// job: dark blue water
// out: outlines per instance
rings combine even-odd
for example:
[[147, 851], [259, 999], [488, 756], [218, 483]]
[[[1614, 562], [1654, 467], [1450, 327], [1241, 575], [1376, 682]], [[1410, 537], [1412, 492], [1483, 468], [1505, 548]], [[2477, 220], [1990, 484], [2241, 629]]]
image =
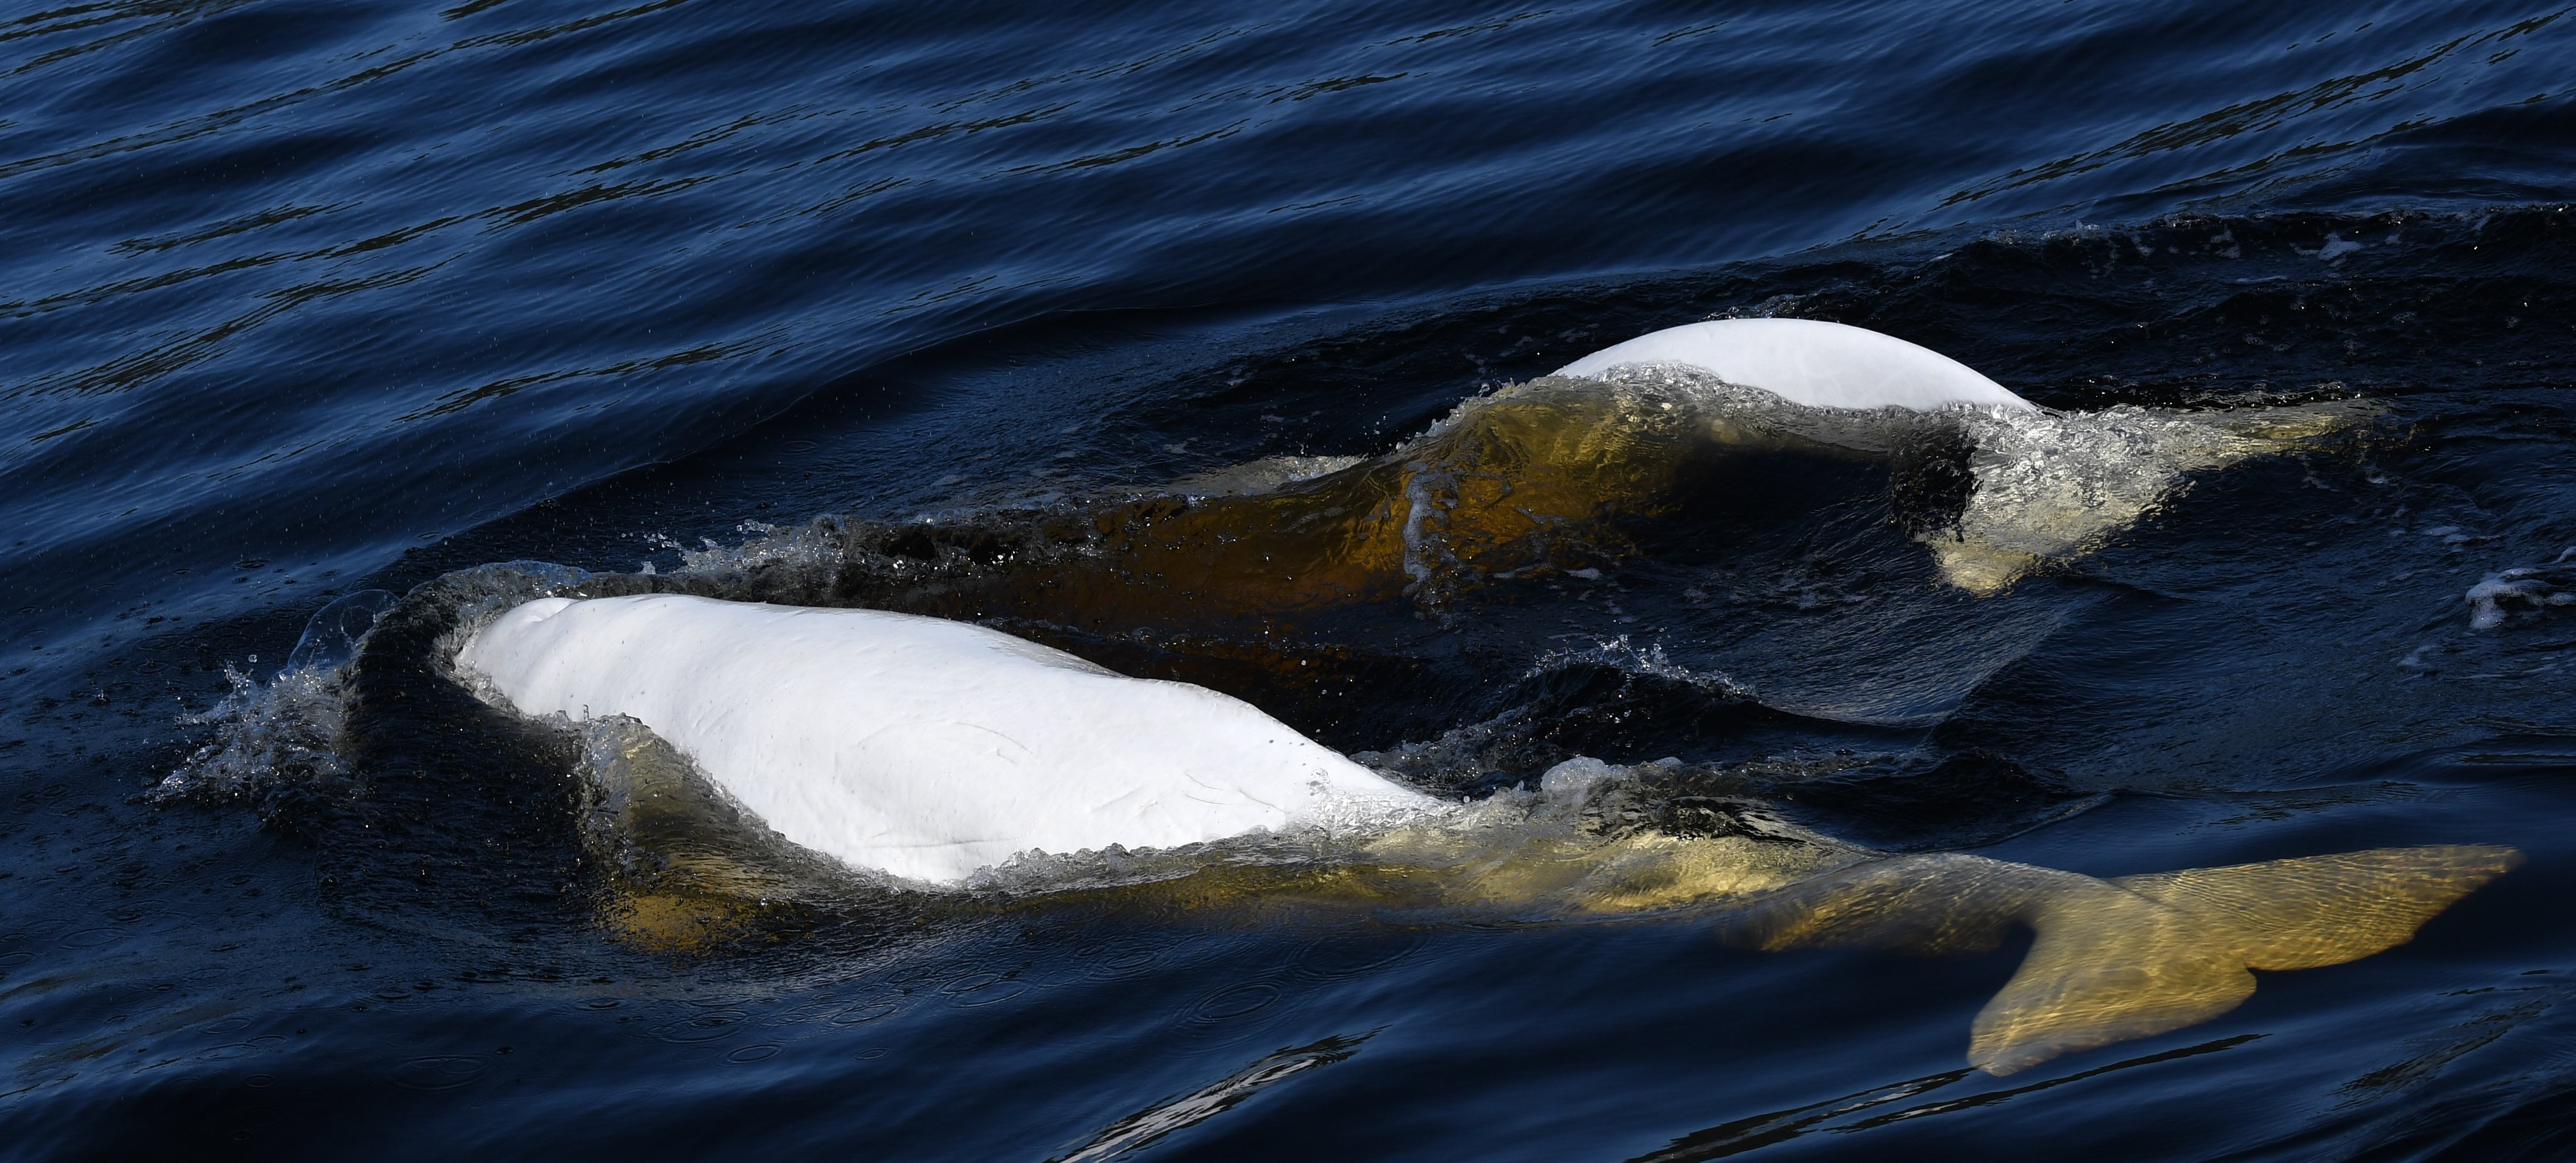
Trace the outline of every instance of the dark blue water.
[[[476, 0], [449, 8], [213, 0], [0, 9], [0, 652], [0, 1154], [86, 1159], [175, 1146], [260, 1157], [809, 1154], [904, 1158], [1710, 1159], [1751, 1151], [1867, 1159], [2006, 1149], [2047, 1158], [2546, 1159], [2576, 1151], [2566, 895], [2576, 889], [2569, 611], [2544, 595], [2576, 587], [2575, 23], [2549, 5], [1978, 4], [1122, 7]], [[942, 920], [867, 908], [708, 953], [642, 951], [602, 927], [553, 792], [479, 736], [344, 811], [256, 787], [168, 801], [142, 795], [219, 734], [227, 665], [265, 681], [326, 601], [512, 558], [624, 572], [807, 522], [1033, 510], [1267, 456], [1381, 454], [1471, 396], [1660, 326], [1752, 313], [1849, 321], [1931, 346], [2061, 410], [2368, 401], [2368, 421], [2311, 449], [2197, 475], [2098, 551], [1974, 601], [1926, 581], [1919, 548], [1883, 536], [1884, 486], [1823, 476], [1662, 534], [1603, 591], [1520, 614], [1318, 630], [1387, 649], [1336, 704], [1240, 691], [1341, 748], [1385, 751], [1518, 708], [1562, 726], [1485, 774], [1493, 787], [1570, 753], [1743, 764], [1856, 751], [1921, 780], [1778, 799], [1808, 824], [1877, 846], [1980, 854], [2105, 876], [2387, 846], [2510, 843], [2530, 862], [2376, 958], [2280, 975], [2223, 1018], [1995, 1078], [1965, 1070], [1965, 1027], [2023, 950], [1956, 959], [1725, 948], [1705, 916], [1577, 926], [1350, 919], [1249, 927], [1073, 901]], [[1762, 712], [1710, 716], [1614, 665], [1584, 681], [1489, 681], [1619, 637], [1760, 693]], [[2547, 584], [2480, 624], [2470, 587], [2520, 567]]]

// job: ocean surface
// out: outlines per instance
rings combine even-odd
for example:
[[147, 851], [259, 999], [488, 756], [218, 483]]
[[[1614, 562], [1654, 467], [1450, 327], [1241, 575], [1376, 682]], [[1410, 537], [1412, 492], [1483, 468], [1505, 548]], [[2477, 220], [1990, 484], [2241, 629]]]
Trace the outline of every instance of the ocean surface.
[[[2540, 1161], [2576, 1148], [2576, 668], [2576, 9], [2531, 3], [1123, 4], [470, 0], [452, 6], [271, 0], [19, 0], [0, 9], [0, 1158], [566, 1158], [1701, 1160], [1729, 1157]], [[1565, 760], [1600, 759], [1643, 835], [1781, 832], [1909, 856], [1954, 852], [2102, 878], [2435, 844], [2514, 847], [2523, 861], [2375, 956], [2277, 972], [2225, 1013], [1993, 1075], [1968, 1061], [1970, 1022], [2034, 951], [2031, 936], [1937, 957], [1871, 945], [1749, 948], [1724, 902], [1576, 920], [1509, 907], [1194, 908], [1148, 891], [1213, 855], [1023, 861], [957, 893], [807, 881], [656, 929], [636, 864], [706, 849], [746, 869], [796, 855], [742, 820], [690, 817], [679, 839], [600, 834], [601, 742], [482, 707], [432, 657], [488, 598], [550, 585], [883, 606], [983, 620], [1128, 672], [1211, 684], [1420, 788], [1475, 805], [1545, 801]], [[1356, 459], [1400, 467], [1439, 422], [1610, 344], [1676, 324], [1742, 316], [1838, 320], [1929, 346], [2051, 410], [1948, 458], [1748, 454], [1599, 511], [1601, 534], [1527, 566], [1316, 612], [1226, 613], [1222, 592], [1058, 589], [1099, 547], [1065, 529], [1309, 485]], [[1957, 556], [1989, 541], [2029, 550], [1971, 578]], [[2216, 454], [2195, 436], [2269, 423]]]

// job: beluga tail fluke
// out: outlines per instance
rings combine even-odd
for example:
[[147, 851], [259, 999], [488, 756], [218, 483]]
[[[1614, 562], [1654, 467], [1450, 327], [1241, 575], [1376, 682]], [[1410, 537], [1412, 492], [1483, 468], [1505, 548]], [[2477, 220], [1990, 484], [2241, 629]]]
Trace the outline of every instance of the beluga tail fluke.
[[1995, 1075], [2012, 1073], [2059, 1055], [2197, 1025], [2234, 1009], [2256, 991], [2252, 971], [2306, 969], [2346, 963], [2407, 942], [2421, 925], [2463, 896], [2523, 863], [2520, 851], [2501, 846], [2437, 846], [2385, 849], [2105, 879], [1958, 854], [1897, 857], [1837, 870], [1750, 906], [1735, 932], [1748, 944], [1769, 950], [1850, 944], [1946, 954], [1994, 949], [2015, 925], [2031, 930], [2036, 938], [2017, 973], [1974, 1019], [1968, 1060]]

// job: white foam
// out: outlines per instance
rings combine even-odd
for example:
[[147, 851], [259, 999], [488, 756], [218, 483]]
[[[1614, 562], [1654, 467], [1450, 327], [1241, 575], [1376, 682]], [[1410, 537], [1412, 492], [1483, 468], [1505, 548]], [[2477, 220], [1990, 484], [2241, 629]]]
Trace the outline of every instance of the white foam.
[[1922, 412], [1959, 404], [2036, 411], [2035, 406], [1978, 372], [1927, 348], [1859, 327], [1813, 320], [1756, 318], [1709, 321], [1657, 331], [1586, 356], [1554, 373], [1561, 376], [1599, 379], [1616, 367], [1678, 365], [1699, 369], [1729, 383], [1765, 390], [1794, 403], [1811, 407], [1853, 409], [1905, 408]]
[[792, 608], [670, 594], [584, 600], [548, 597], [516, 607], [476, 635], [457, 656], [525, 714], [627, 715], [644, 723], [790, 840], [852, 864], [948, 885], [1024, 851], [1178, 847], [1347, 811], [1355, 799], [1408, 810], [1430, 803], [1234, 698], [1189, 684], [1128, 678], [1050, 648], [965, 623], [871, 610]]
[[2505, 625], [2512, 616], [2507, 605], [2519, 605], [2537, 609], [2544, 606], [2576, 605], [2576, 594], [2559, 591], [2542, 570], [2525, 567], [2490, 574], [2465, 594], [2471, 609], [2471, 627], [2476, 630], [2491, 630]]
[[338, 779], [348, 773], [348, 764], [334, 751], [347, 711], [336, 669], [291, 666], [265, 687], [227, 664], [224, 673], [232, 689], [213, 708], [181, 718], [180, 723], [214, 727], [214, 737], [145, 794], [151, 802], [254, 800], [280, 784]]

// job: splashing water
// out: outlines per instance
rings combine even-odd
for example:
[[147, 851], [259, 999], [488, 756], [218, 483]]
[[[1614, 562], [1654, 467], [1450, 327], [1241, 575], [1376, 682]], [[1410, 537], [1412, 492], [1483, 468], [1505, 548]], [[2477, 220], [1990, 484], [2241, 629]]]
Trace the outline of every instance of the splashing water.
[[280, 785], [346, 779], [350, 767], [334, 750], [347, 716], [339, 668], [292, 667], [264, 685], [228, 665], [224, 673], [231, 690], [209, 709], [180, 720], [187, 725], [213, 727], [215, 735], [145, 794], [153, 803], [254, 801]]

